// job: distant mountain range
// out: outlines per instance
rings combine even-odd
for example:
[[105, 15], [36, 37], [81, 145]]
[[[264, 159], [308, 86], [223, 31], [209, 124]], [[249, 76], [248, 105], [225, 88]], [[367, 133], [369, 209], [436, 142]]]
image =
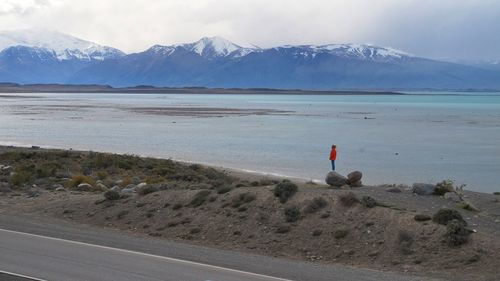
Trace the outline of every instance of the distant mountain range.
[[100, 45], [57, 32], [28, 30], [0, 32], [0, 82], [10, 82], [27, 84], [44, 83], [79, 84], [100, 84], [121, 87], [148, 85], [163, 87], [203, 87], [309, 89], [500, 89], [500, 67], [494, 63], [461, 64], [421, 58], [398, 50], [370, 45], [345, 44], [281, 46], [272, 48], [243, 47], [219, 37], [205, 38], [193, 43], [166, 46], [156, 45], [142, 52], [127, 54], [117, 49]]

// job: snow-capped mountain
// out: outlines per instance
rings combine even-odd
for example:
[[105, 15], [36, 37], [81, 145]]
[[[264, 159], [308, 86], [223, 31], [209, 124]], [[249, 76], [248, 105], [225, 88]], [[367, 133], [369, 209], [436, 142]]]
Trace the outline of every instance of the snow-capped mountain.
[[180, 48], [181, 49], [195, 53], [202, 57], [209, 59], [220, 58], [240, 58], [253, 53], [257, 53], [272, 49], [277, 50], [290, 50], [295, 51], [293, 55], [297, 56], [313, 58], [319, 54], [327, 54], [353, 58], [360, 59], [380, 60], [389, 59], [399, 59], [413, 56], [409, 54], [395, 49], [363, 44], [334, 44], [315, 46], [317, 45], [286, 45], [267, 49], [263, 49], [259, 47], [243, 47], [221, 37], [204, 37], [198, 41], [191, 43], [181, 44], [166, 46], [156, 45], [149, 49], [149, 51], [170, 55]]
[[11, 47], [20, 46], [35, 48], [39, 50], [41, 49], [45, 49], [53, 53], [58, 60], [69, 60], [74, 59], [90, 61], [96, 60], [100, 61], [108, 59], [118, 58], [125, 55], [124, 53], [117, 49], [105, 46], [98, 45], [98, 44], [80, 39], [69, 35], [54, 31], [27, 29], [29, 30], [24, 30], [6, 31], [0, 32], [0, 51], [4, 50]]
[[243, 47], [221, 37], [204, 37], [197, 41], [192, 43], [179, 44], [167, 46], [156, 45], [149, 49], [150, 52], [162, 53], [169, 56], [177, 50], [188, 51], [197, 54], [202, 57], [208, 59], [212, 59], [232, 57], [234, 58], [241, 57], [253, 52], [260, 50], [259, 48], [251, 48]]
[[252, 88], [352, 89], [403, 88], [407, 89], [426, 88], [453, 89], [500, 89], [500, 69], [493, 66], [485, 67], [425, 59], [395, 49], [370, 45], [354, 44], [302, 45], [287, 45], [268, 48], [244, 47], [219, 37], [206, 37], [192, 43], [170, 45], [168, 46], [156, 45], [142, 52], [125, 55], [119, 50], [99, 45], [57, 32], [0, 32], [0, 82], [35, 83], [105, 84], [113, 86], [129, 86], [144, 85], [178, 87], [190, 86]]

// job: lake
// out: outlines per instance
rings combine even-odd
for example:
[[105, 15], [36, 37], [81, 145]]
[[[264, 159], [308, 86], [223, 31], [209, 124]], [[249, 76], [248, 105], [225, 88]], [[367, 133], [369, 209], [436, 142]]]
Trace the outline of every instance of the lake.
[[410, 95], [330, 96], [322, 95], [221, 95], [131, 94], [0, 94], [0, 143], [10, 145], [32, 145], [134, 154], [181, 160], [252, 171], [309, 179], [322, 180], [331, 167], [328, 158], [331, 145], [336, 143], [338, 152], [337, 169], [343, 175], [353, 170], [363, 171], [365, 184], [426, 182], [433, 183], [446, 179], [453, 179], [457, 185], [467, 184], [467, 189], [487, 192], [500, 191], [500, 183], [496, 178], [500, 173], [500, 93], [487, 93], [420, 92]]

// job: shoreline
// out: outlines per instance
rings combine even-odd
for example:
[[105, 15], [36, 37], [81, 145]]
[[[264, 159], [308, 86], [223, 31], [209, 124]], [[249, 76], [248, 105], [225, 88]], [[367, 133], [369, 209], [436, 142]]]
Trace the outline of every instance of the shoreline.
[[[464, 192], [467, 201], [476, 206], [480, 206], [482, 210], [470, 210], [441, 196], [418, 196], [402, 186], [369, 186], [336, 188], [307, 182], [290, 182], [283, 185], [282, 179], [197, 164], [148, 157], [87, 151], [25, 147], [0, 146], [0, 212], [7, 212], [34, 218], [41, 215], [51, 221], [64, 220], [93, 227], [114, 229], [126, 235], [136, 235], [153, 240], [157, 239], [270, 256], [285, 259], [305, 261], [322, 265], [342, 264], [355, 267], [413, 274], [419, 276], [449, 278], [456, 280], [488, 280], [496, 274], [500, 252], [500, 243], [497, 238], [500, 234], [500, 197], [492, 194]], [[449, 208], [461, 214], [471, 231], [470, 237], [457, 246], [446, 243], [447, 227], [432, 221], [432, 217], [440, 208]], [[276, 192], [279, 185], [286, 186], [295, 185], [295, 192], [289, 193], [283, 201]]]

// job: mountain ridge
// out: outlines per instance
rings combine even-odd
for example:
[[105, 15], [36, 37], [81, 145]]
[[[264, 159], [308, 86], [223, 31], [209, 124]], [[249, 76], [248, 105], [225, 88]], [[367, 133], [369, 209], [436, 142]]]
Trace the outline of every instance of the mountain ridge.
[[241, 46], [221, 37], [204, 37], [195, 42], [169, 45], [155, 45], [141, 52], [126, 54], [117, 49], [100, 45], [57, 32], [41, 33], [30, 31], [25, 34], [17, 35], [0, 31], [0, 82], [32, 83], [106, 84], [118, 87], [127, 87], [139, 85], [148, 85], [160, 87], [264, 88], [293, 89], [385, 89], [400, 88], [415, 89], [419, 88], [448, 89], [500, 89], [500, 69], [493, 67], [483, 67], [426, 59], [395, 49], [366, 44], [285, 45], [267, 48]]

